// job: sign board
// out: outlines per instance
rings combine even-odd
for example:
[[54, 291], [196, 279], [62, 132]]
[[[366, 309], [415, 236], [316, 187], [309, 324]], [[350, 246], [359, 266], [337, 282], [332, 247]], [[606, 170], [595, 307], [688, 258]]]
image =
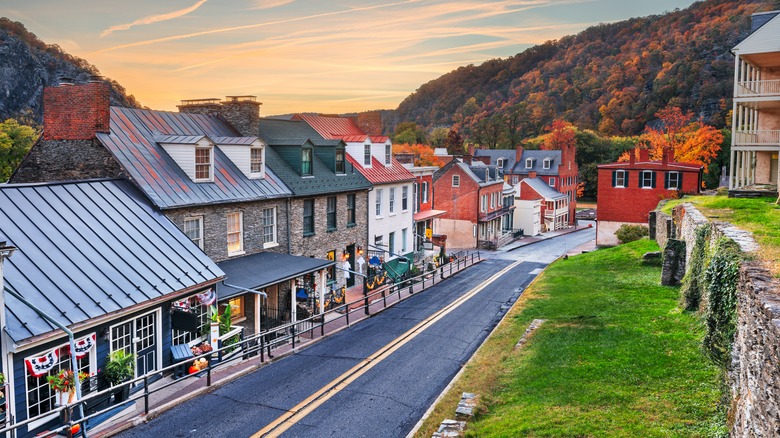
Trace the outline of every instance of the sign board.
[[427, 239], [431, 239], [433, 235], [432, 228], [426, 228], [425, 232], [425, 236]]
[[423, 242], [423, 248], [426, 250], [433, 250], [433, 243], [431, 242]]

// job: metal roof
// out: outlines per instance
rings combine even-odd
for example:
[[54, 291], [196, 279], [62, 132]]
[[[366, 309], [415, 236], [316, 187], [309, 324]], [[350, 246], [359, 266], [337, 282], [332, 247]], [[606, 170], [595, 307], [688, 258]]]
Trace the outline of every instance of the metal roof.
[[[140, 192], [126, 181], [112, 180], [26, 185], [0, 185], [0, 241], [7, 240], [19, 249], [5, 263], [5, 285], [68, 326], [121, 311], [170, 294], [203, 286], [217, 280], [225, 274], [206, 255], [158, 210], [154, 209]], [[6, 293], [8, 333], [15, 342], [52, 332], [56, 328], [12, 296]]]
[[[336, 262], [321, 259], [269, 252], [263, 252], [224, 261], [218, 264], [228, 277], [227, 283], [247, 289], [261, 289], [283, 281], [289, 280], [336, 264]], [[218, 300], [246, 293], [245, 291], [233, 288], [221, 283], [217, 287]], [[262, 265], [262, 269], [257, 268]]]
[[[545, 181], [540, 178], [536, 177], [537, 178], [526, 178], [521, 180], [519, 184], [527, 184], [531, 188], [538, 194], [544, 198], [551, 200], [565, 198], [568, 196], [559, 192], [552, 187], [548, 185]], [[522, 191], [522, 186], [520, 186], [520, 191]]]
[[218, 147], [214, 149], [214, 181], [194, 183], [159, 144], [157, 139], [167, 136], [206, 136], [213, 140], [218, 138], [224, 142], [224, 137], [237, 137], [242, 142], [254, 137], [241, 137], [228, 124], [217, 117], [204, 115], [111, 107], [110, 133], [98, 133], [97, 137], [117, 159], [133, 182], [143, 191], [156, 206], [163, 209], [208, 204], [252, 201], [289, 196], [291, 192], [272, 171], [267, 171], [265, 178], [250, 179], [238, 169], [235, 165]]
[[345, 174], [338, 175], [315, 154], [312, 154], [312, 175], [303, 177], [284, 160], [271, 146], [266, 149], [266, 163], [284, 182], [292, 191], [295, 196], [309, 196], [371, 189], [372, 185], [353, 165], [345, 162]]
[[[507, 170], [507, 173], [524, 174], [534, 171], [539, 175], [558, 175], [559, 171], [558, 168], [562, 159], [560, 150], [524, 150], [520, 161], [515, 164], [511, 172]], [[550, 169], [544, 169], [544, 159], [550, 159]], [[531, 168], [526, 168], [526, 159], [533, 159]]]
[[365, 178], [373, 184], [377, 185], [402, 182], [415, 180], [415, 176], [394, 158], [391, 158], [392, 166], [386, 166], [374, 157], [372, 157], [372, 167], [363, 167], [351, 156], [347, 153], [348, 162], [362, 173]]
[[307, 114], [296, 114], [292, 120], [303, 120], [326, 139], [340, 139], [351, 142], [362, 142], [368, 139], [374, 143], [384, 143], [390, 138], [386, 136], [372, 136], [367, 134], [354, 123], [353, 119], [344, 117], [337, 117]]

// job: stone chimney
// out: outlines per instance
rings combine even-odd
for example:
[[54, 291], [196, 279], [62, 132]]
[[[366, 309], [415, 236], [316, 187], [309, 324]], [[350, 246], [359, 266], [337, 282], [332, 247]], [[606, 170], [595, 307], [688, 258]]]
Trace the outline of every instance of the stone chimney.
[[44, 88], [44, 125], [43, 140], [89, 140], [95, 138], [98, 132], [108, 133], [110, 129], [110, 87], [106, 82], [98, 81], [75, 85], [67, 80], [63, 80], [59, 86], [48, 87]]
[[212, 115], [215, 116], [220, 116], [230, 123], [241, 136], [250, 137], [256, 137], [259, 133], [259, 119], [260, 115], [259, 110], [261, 103], [256, 101], [256, 96], [247, 95], [245, 96], [227, 96], [224, 101], [214, 98], [183, 100], [177, 107], [181, 113]]
[[522, 145], [518, 145], [516, 146], [515, 163], [520, 163], [522, 159], [523, 149]]
[[639, 161], [641, 162], [645, 162], [649, 161], [649, 150], [644, 148], [640, 148], [639, 151]]

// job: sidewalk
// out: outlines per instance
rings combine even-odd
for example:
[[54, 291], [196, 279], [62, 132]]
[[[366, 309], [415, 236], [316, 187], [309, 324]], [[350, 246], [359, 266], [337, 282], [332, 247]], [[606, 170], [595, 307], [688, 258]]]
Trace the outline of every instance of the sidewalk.
[[562, 236], [568, 234], [593, 228], [595, 226], [589, 222], [586, 224], [568, 228], [542, 233], [536, 236], [525, 236], [518, 240], [502, 247], [495, 251], [499, 252], [509, 252], [520, 248], [526, 246], [546, 240]]

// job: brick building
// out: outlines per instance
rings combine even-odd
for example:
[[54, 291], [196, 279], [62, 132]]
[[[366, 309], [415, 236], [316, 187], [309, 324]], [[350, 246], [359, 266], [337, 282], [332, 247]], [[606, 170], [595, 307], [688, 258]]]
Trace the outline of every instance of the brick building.
[[647, 225], [649, 212], [655, 209], [662, 199], [676, 198], [683, 194], [698, 194], [701, 188], [703, 167], [697, 164], [674, 162], [674, 151], [670, 149], [665, 150], [661, 161], [650, 161], [647, 149], [640, 149], [638, 159], [633, 152], [628, 162], [617, 162], [598, 166], [598, 215], [596, 244], [602, 246], [607, 246], [619, 244], [614, 232], [623, 224], [632, 224]]
[[414, 166], [414, 154], [395, 154], [396, 159], [403, 164], [416, 179], [413, 185], [414, 239], [415, 258], [419, 261], [421, 259], [428, 259], [439, 252], [440, 247], [434, 247], [432, 240], [436, 234], [435, 241], [439, 243], [446, 242], [446, 236], [439, 233], [435, 228], [435, 219], [445, 214], [445, 210], [433, 210], [434, 199], [433, 182], [433, 175], [440, 168], [436, 166]]
[[539, 202], [538, 232], [544, 232], [562, 229], [568, 227], [570, 210], [568, 196], [561, 193], [549, 186], [548, 182], [531, 172], [529, 176], [520, 180], [517, 186], [516, 200], [521, 202], [516, 203], [516, 220], [524, 225], [528, 235], [533, 235], [537, 232], [536, 221], [536, 216], [532, 215], [528, 217], [522, 216], [518, 217], [518, 210], [534, 210], [534, 206]]
[[480, 163], [470, 166], [454, 158], [434, 174], [433, 179], [435, 197], [433, 208], [447, 212], [435, 220], [437, 230], [442, 234], [447, 235], [447, 245], [451, 248], [494, 248], [502, 245], [507, 235], [511, 236], [510, 230], [504, 230], [502, 226], [505, 220], [503, 216], [512, 214], [515, 205], [504, 205], [504, 182], [497, 168]]

